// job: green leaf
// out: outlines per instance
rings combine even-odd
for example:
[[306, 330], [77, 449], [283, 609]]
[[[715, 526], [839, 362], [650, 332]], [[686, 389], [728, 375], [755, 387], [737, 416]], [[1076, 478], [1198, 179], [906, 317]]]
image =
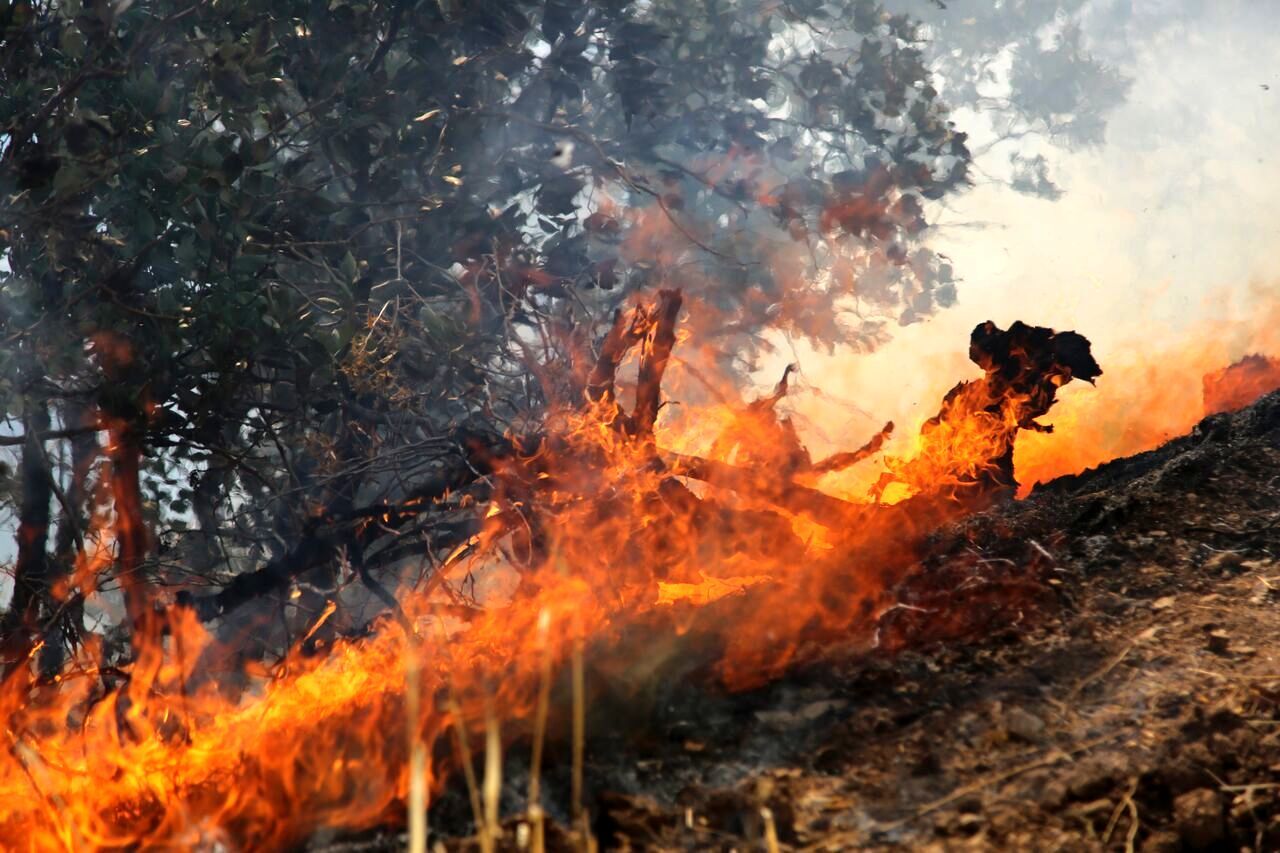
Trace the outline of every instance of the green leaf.
[[255, 275], [270, 263], [271, 259], [269, 255], [251, 254], [241, 254], [231, 263], [231, 270], [232, 274], [250, 276]]
[[56, 197], [62, 198], [80, 189], [83, 185], [86, 176], [78, 166], [70, 163], [63, 163], [53, 177], [53, 192]]
[[145, 207], [138, 207], [133, 219], [134, 225], [134, 243], [140, 246], [149, 241], [159, 233], [159, 227], [155, 218]]
[[179, 264], [189, 269], [193, 267], [197, 264], [198, 260], [196, 248], [196, 235], [192, 232], [187, 232], [181, 237], [175, 250], [175, 258]]
[[356, 280], [358, 276], [358, 265], [356, 259], [349, 250], [343, 257], [339, 270], [346, 284], [353, 284]]
[[85, 45], [84, 37], [78, 26], [71, 24], [63, 28], [59, 36], [59, 48], [71, 59], [78, 60], [83, 57]]

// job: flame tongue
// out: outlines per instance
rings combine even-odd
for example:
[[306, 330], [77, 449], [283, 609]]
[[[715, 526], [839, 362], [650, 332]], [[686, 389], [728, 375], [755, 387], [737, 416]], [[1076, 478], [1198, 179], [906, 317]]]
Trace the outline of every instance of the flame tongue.
[[1205, 375], [1203, 381], [1204, 411], [1206, 415], [1236, 410], [1245, 407], [1263, 395], [1280, 387], [1280, 359], [1272, 358], [1258, 354], [1251, 354], [1225, 368]]
[[[970, 353], [986, 375], [955, 387], [905, 451], [888, 459], [873, 498], [831, 495], [818, 484], [877, 455], [893, 431], [890, 423], [861, 448], [814, 461], [779, 406], [788, 391], [789, 368], [772, 395], [742, 406], [724, 404], [697, 412], [713, 429], [700, 446], [659, 422], [660, 390], [674, 344], [681, 294], [664, 290], [655, 303], [618, 317], [591, 369], [582, 371], [581, 398], [554, 404], [540, 431], [500, 449], [473, 445], [494, 485], [490, 502], [477, 508], [481, 531], [451, 551], [428, 584], [401, 597], [403, 619], [362, 640], [332, 642], [320, 658], [310, 652], [337, 616], [333, 599], [318, 608], [303, 639], [273, 668], [195, 674], [230, 652], [215, 645], [190, 610], [176, 607], [139, 647], [132, 668], [108, 674], [99, 648], [83, 648], [55, 684], [30, 686], [20, 666], [0, 693], [9, 746], [0, 777], [0, 832], [40, 848], [92, 848], [146, 845], [281, 847], [322, 826], [361, 827], [392, 819], [408, 794], [408, 742], [387, 733], [404, 732], [405, 707], [420, 709], [409, 727], [428, 747], [450, 730], [479, 731], [489, 707], [503, 709], [505, 733], [533, 713], [543, 662], [561, 663], [584, 637], [607, 646], [629, 622], [646, 617], [680, 630], [689, 610], [720, 601], [733, 624], [707, 623], [724, 652], [717, 670], [732, 687], [758, 683], [808, 654], [812, 644], [868, 632], [914, 558], [918, 535], [1013, 487], [1012, 448], [1018, 430], [1037, 429], [1061, 385], [1100, 374], [1083, 337], [1017, 323], [1005, 332], [989, 322], [975, 329]], [[631, 352], [637, 353], [635, 404], [628, 413], [616, 398], [615, 375]], [[438, 789], [459, 759], [425, 769]], [[413, 661], [415, 696], [406, 704], [406, 661]]]

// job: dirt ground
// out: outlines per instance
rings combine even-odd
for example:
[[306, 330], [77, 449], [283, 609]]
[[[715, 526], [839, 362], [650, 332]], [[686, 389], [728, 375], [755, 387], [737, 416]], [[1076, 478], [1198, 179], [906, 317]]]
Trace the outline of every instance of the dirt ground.
[[[1280, 399], [1278, 392], [1237, 414], [1216, 416], [1160, 449], [1041, 487], [1031, 497], [969, 519], [935, 536], [931, 555], [901, 593], [908, 606], [889, 614], [881, 628], [881, 650], [838, 652], [758, 692], [722, 696], [694, 686], [665, 696], [641, 738], [602, 733], [588, 742], [585, 790], [594, 835], [602, 849], [729, 850], [798, 850], [1280, 850]], [[459, 799], [433, 808], [433, 825], [446, 827], [466, 811]], [[567, 791], [566, 760], [548, 774], [548, 791]], [[508, 766], [512, 814], [519, 811], [520, 768]], [[970, 637], [955, 638], [947, 611], [964, 614]], [[343, 848], [368, 849], [399, 840], [384, 834]], [[572, 846], [564, 834], [553, 832], [550, 847]], [[471, 843], [456, 837], [445, 841], [450, 851]], [[515, 823], [506, 842], [516, 849]]]

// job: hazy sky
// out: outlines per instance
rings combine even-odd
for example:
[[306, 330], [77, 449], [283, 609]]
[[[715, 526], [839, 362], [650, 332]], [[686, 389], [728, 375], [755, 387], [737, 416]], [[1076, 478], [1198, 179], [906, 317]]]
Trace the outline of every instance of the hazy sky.
[[[1176, 346], [1181, 336], [1204, 334], [1206, 317], [1226, 318], [1247, 328], [1264, 303], [1275, 304], [1280, 267], [1275, 258], [1280, 212], [1280, 3], [1150, 3], [1121, 30], [1114, 29], [1116, 3], [1097, 4], [1083, 17], [1086, 39], [1099, 35], [1094, 52], [1109, 56], [1133, 80], [1128, 100], [1111, 115], [1104, 145], [1075, 152], [1029, 143], [1027, 153], [1046, 152], [1063, 195], [1057, 202], [1024, 195], [977, 175], [977, 186], [933, 214], [937, 248], [953, 258], [962, 281], [957, 305], [920, 324], [897, 330], [895, 340], [872, 356], [797, 350], [807, 380], [828, 392], [856, 402], [868, 415], [841, 413], [833, 421], [828, 400], [796, 399], [797, 410], [820, 420], [828, 437], [841, 444], [850, 440], [840, 432], [865, 433], [884, 418], [926, 417], [934, 412], [940, 395], [963, 373], [977, 372], [964, 358], [970, 329], [988, 318], [1004, 326], [1014, 320], [1077, 330], [1090, 337], [1103, 368], [1141, 347]], [[1007, 143], [983, 155], [976, 164], [987, 172], [1002, 169], [1014, 147]], [[983, 117], [958, 112], [956, 125], [973, 132], [974, 151], [984, 145]], [[1232, 347], [1245, 349], [1244, 334]], [[1195, 381], [1188, 393], [1201, 393]]]

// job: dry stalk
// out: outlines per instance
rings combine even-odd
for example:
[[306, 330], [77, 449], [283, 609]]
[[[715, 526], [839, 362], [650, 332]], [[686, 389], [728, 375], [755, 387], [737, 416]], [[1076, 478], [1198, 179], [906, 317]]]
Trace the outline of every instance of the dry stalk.
[[[951, 804], [959, 799], [1033, 770], [1052, 765], [1103, 744], [1121, 738], [1126, 732], [1121, 731], [1098, 737], [1081, 743], [1067, 749], [1054, 748], [1041, 757], [1003, 771], [995, 773], [969, 784], [961, 786], [945, 796], [925, 805], [916, 811], [914, 817], [918, 818]], [[895, 828], [905, 825], [909, 820], [903, 819], [887, 824], [882, 828]]]
[[582, 642], [580, 638], [575, 638], [572, 655], [572, 782], [571, 792], [572, 815], [575, 820], [582, 815], [583, 773], [583, 763], [585, 744], [585, 680]]
[[534, 804], [529, 807], [528, 814], [529, 825], [531, 833], [531, 843], [530, 847], [533, 853], [545, 853], [545, 837], [544, 814], [540, 805]]
[[491, 853], [501, 833], [499, 822], [499, 808], [502, 779], [502, 754], [499, 722], [493, 708], [491, 698], [486, 697], [485, 704], [486, 733], [485, 768], [483, 793], [485, 818], [484, 830], [481, 834], [481, 846], [483, 853]]
[[426, 853], [428, 792], [426, 776], [426, 751], [420, 734], [421, 704], [421, 664], [415, 637], [409, 636], [410, 646], [406, 671], [406, 708], [407, 734], [410, 758], [409, 775], [408, 820], [408, 853]]
[[[484, 816], [479, 787], [476, 776], [461, 706], [453, 686], [452, 678], [446, 678], [445, 683], [445, 709], [451, 721], [466, 783], [474, 822], [478, 832], [483, 832]], [[438, 612], [433, 615], [433, 622], [437, 632], [440, 649], [449, 648]]]
[[1066, 699], [1068, 703], [1074, 702], [1088, 685], [1106, 676], [1117, 666], [1141, 643], [1154, 637], [1158, 631], [1158, 627], [1152, 626], [1143, 631], [1120, 651], [1104, 664], [1104, 666], [1087, 676], [1075, 685], [1067, 695]]
[[532, 849], [537, 853], [544, 853], [544, 822], [540, 799], [540, 772], [549, 707], [552, 663], [548, 638], [550, 623], [550, 613], [544, 610], [539, 617], [538, 629], [542, 642], [542, 652], [539, 689], [535, 714], [530, 777], [528, 793], [528, 818], [532, 835]]
[[585, 747], [585, 678], [583, 654], [583, 639], [579, 636], [575, 637], [572, 656], [572, 703], [573, 725], [572, 782], [572, 814], [582, 846], [581, 850], [591, 853], [596, 849], [595, 839], [591, 835], [587, 816], [583, 808], [583, 770]]
[[475, 824], [478, 830], [482, 830], [485, 824], [480, 792], [473, 764], [472, 756], [460, 705], [450, 691], [446, 698], [448, 712], [452, 719], [455, 737], [462, 764]]
[[[962, 798], [982, 791], [991, 786], [1002, 783], [1028, 772], [1053, 765], [1093, 749], [1098, 746], [1121, 738], [1128, 732], [1118, 731], [1082, 742], [1066, 749], [1054, 748], [1041, 757], [990, 775], [955, 789], [950, 793], [919, 808], [912, 815], [890, 822], [876, 825], [878, 830], [885, 831], [902, 828], [912, 821], [945, 807]], [[840, 832], [800, 849], [804, 851], [813, 851], [830, 848], [833, 843], [853, 844], [861, 835], [863, 830]]]
[[766, 849], [766, 853], [779, 853], [779, 844], [774, 816], [771, 809], [763, 806], [760, 810], [760, 815], [762, 819], [764, 828], [764, 845]]
[[1256, 681], [1280, 681], [1280, 674], [1251, 674], [1227, 673], [1209, 670], [1194, 668], [1188, 668], [1187, 671], [1210, 676], [1225, 680]]
[[1127, 836], [1126, 853], [1132, 853], [1138, 824], [1136, 805], [1133, 798], [1138, 786], [1139, 779], [1135, 776], [1130, 782], [1127, 791], [1115, 807], [1102, 836], [1101, 842], [1104, 846], [1108, 844], [1118, 823], [1121, 816], [1127, 809], [1130, 813], [1130, 824]]
[[1134, 853], [1135, 849], [1135, 843], [1140, 823], [1139, 819], [1139, 815], [1135, 801], [1130, 796], [1126, 801], [1130, 814], [1130, 825], [1127, 832], [1126, 841], [1125, 853]]

